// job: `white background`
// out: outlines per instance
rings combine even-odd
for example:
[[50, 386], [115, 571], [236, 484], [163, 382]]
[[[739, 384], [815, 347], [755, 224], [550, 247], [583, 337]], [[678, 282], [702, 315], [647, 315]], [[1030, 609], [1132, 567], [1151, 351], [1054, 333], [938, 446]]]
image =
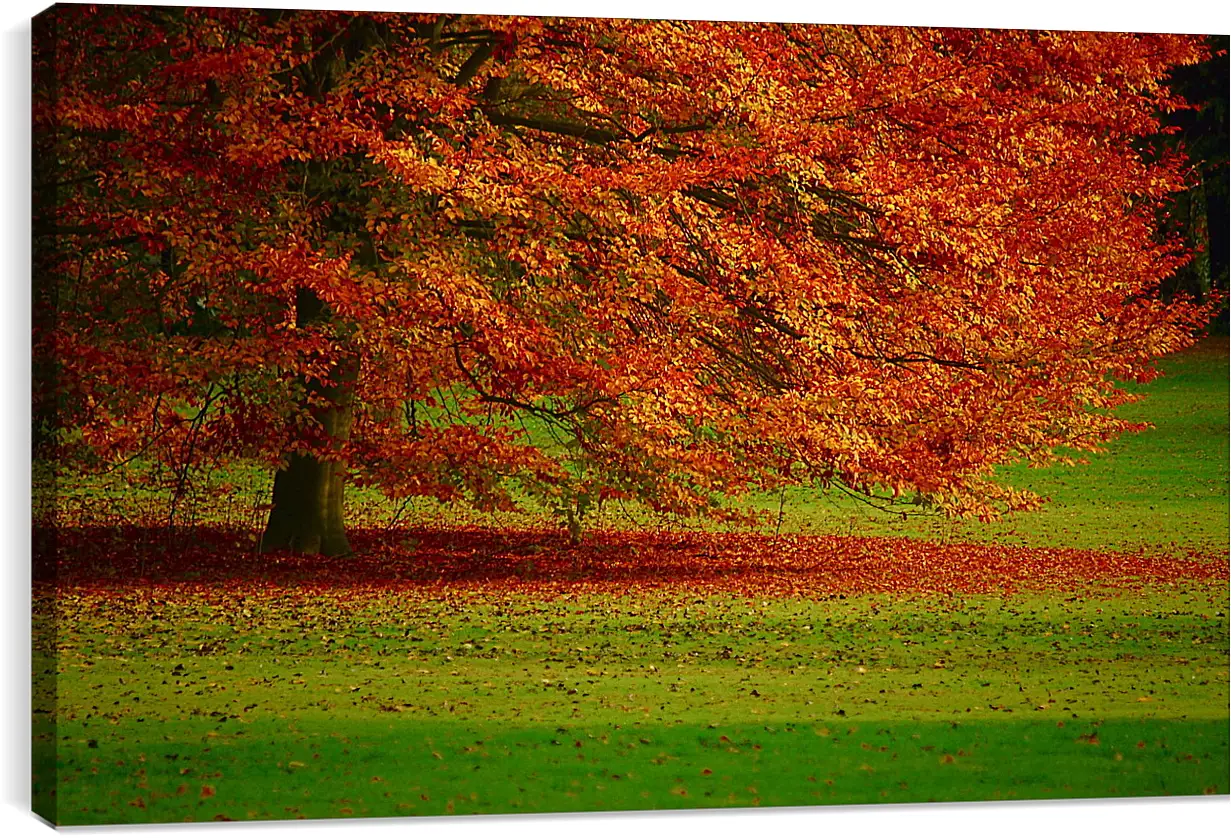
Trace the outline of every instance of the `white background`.
[[[267, 838], [394, 835], [410, 829], [423, 836], [495, 836], [517, 838], [585, 835], [590, 838], [641, 833], [646, 836], [696, 832], [719, 837], [769, 831], [781, 836], [825, 834], [919, 838], [966, 835], [1024, 836], [1067, 835], [1163, 836], [1181, 829], [1186, 836], [1215, 835], [1231, 821], [1231, 797], [1172, 800], [806, 808], [707, 813], [652, 813], [619, 815], [470, 817], [296, 823], [292, 825], [245, 824], [75, 828], [71, 832], [159, 835], [193, 833], [258, 835]], [[48, 828], [29, 813], [29, 416], [24, 399], [30, 388], [30, 140], [30, 17], [47, 6], [27, 0], [8, 0], [0, 13], [0, 164], [4, 169], [0, 200], [0, 317], [0, 392], [7, 402], [0, 406], [0, 618], [0, 835], [21, 837], [48, 833]], [[915, 2], [879, 0], [851, 3], [768, 0], [742, 4], [724, 0], [443, 0], [317, 3], [286, 1], [243, 5], [331, 8], [593, 15], [597, 16], [783, 20], [800, 22], [1221, 33], [1231, 32], [1231, 12], [1201, 0], [1186, 3], [1029, 0], [1014, 2]]]

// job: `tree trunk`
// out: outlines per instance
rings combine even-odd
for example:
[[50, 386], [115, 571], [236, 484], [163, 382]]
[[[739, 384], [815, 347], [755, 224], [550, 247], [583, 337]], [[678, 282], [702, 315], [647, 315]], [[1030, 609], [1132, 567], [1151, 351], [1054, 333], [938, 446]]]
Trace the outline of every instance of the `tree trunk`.
[[273, 505], [261, 543], [262, 552], [285, 549], [304, 554], [323, 554], [327, 556], [343, 556], [351, 552], [345, 532], [343, 499], [344, 485], [343, 467], [341, 463], [321, 461], [311, 456], [296, 454], [291, 456], [288, 466], [275, 475]]
[[1215, 171], [1209, 173], [1205, 184], [1206, 218], [1208, 237], [1208, 259], [1210, 279], [1213, 290], [1226, 292], [1228, 287], [1228, 231], [1229, 227], [1228, 186], [1228, 176], [1227, 165], [1222, 165]]
[[[351, 552], [345, 533], [343, 500], [346, 465], [340, 458], [322, 459], [297, 453], [290, 456], [287, 467], [274, 475], [273, 505], [260, 546], [262, 552], [284, 549], [306, 554], [347, 555]], [[387, 33], [382, 26], [357, 16], [330, 49], [321, 48], [311, 63], [299, 67], [299, 78], [310, 96], [321, 103], [350, 63], [380, 43]], [[306, 382], [309, 395], [323, 397], [324, 405], [311, 411], [335, 452], [349, 439], [353, 415], [354, 385], [358, 375], [358, 357], [340, 357], [330, 382]], [[333, 315], [313, 290], [300, 287], [296, 296], [296, 321], [299, 328], [328, 321]], [[369, 240], [368, 246], [356, 254], [357, 262], [372, 268], [379, 260]], [[334, 231], [362, 236], [362, 228], [351, 230], [345, 218], [332, 220]], [[336, 204], [338, 196], [314, 189], [313, 196]], [[283, 12], [269, 11], [264, 13], [271, 24], [282, 18]], [[315, 164], [310, 162], [304, 172], [305, 189]]]
[[[346, 463], [340, 458], [319, 458], [309, 454], [293, 453], [286, 467], [278, 471], [274, 478], [272, 507], [260, 547], [262, 552], [286, 549], [309, 555], [343, 556], [352, 553], [345, 533], [344, 494]], [[353, 415], [354, 384], [358, 373], [358, 358], [339, 359], [332, 380], [326, 383], [308, 382], [308, 393], [323, 399], [324, 404], [311, 411], [331, 448], [337, 452], [349, 439]], [[300, 327], [327, 319], [328, 311], [316, 295], [308, 289], [300, 289], [296, 302], [297, 323]]]

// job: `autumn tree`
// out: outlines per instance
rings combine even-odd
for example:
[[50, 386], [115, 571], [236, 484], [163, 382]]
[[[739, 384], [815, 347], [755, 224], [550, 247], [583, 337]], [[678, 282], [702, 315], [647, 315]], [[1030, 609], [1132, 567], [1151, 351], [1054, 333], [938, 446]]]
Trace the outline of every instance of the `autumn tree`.
[[665, 512], [727, 514], [729, 499], [748, 491], [807, 483], [888, 498], [906, 493], [950, 513], [989, 515], [1030, 506], [1035, 499], [990, 481], [992, 468], [1007, 461], [1048, 462], [1066, 449], [1090, 450], [1131, 426], [1107, 412], [1129, 398], [1113, 381], [1150, 378], [1152, 358], [1186, 345], [1203, 309], [1157, 301], [1157, 287], [1185, 258], [1179, 243], [1157, 233], [1155, 211], [1183, 183], [1177, 154], [1144, 160], [1137, 140], [1159, 129], [1159, 115], [1182, 105], [1162, 82], [1171, 68], [1201, 59], [1199, 39], [1156, 35], [224, 9], [57, 6], [35, 22], [36, 422], [44, 454], [102, 466], [137, 457], [165, 463], [181, 483], [207, 459], [263, 461], [277, 470], [264, 548], [345, 554], [343, 490], [348, 479], [378, 485], [388, 494], [511, 506], [520, 487], [573, 524], [601, 499], [632, 498]]

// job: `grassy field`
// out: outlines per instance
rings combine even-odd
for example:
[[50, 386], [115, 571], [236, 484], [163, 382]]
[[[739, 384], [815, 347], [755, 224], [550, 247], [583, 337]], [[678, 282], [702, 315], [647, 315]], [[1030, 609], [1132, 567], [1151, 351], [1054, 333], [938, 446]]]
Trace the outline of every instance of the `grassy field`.
[[[64, 824], [1123, 796], [1228, 794], [1227, 367], [1225, 340], [1165, 362], [1168, 372], [1131, 411], [1156, 429], [1121, 441], [1087, 467], [1020, 474], [1054, 500], [1045, 512], [1001, 525], [895, 524], [814, 498], [789, 498], [784, 539], [654, 541], [609, 532], [583, 557], [536, 535], [500, 543], [430, 531], [358, 533], [356, 561], [256, 560], [244, 540], [206, 534], [162, 561], [131, 553], [122, 533], [67, 541], [59, 587], [36, 588], [35, 801]], [[860, 538], [907, 534], [930, 542]]]
[[164, 591], [83, 592], [60, 607], [71, 633], [61, 656], [56, 755], [62, 823], [461, 813], [1228, 793], [1227, 620], [1222, 583], [1132, 596], [872, 597], [753, 601], [731, 596], [692, 597], [677, 589], [616, 597], [455, 596], [443, 602], [429, 591], [240, 593], [210, 604]]

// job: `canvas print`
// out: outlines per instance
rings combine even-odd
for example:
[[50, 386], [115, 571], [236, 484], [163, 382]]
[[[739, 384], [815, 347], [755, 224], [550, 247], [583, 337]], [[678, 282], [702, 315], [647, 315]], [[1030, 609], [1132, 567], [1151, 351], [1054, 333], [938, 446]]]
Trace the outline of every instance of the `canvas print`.
[[60, 4], [35, 17], [33, 55], [33, 810], [52, 824], [75, 825], [1228, 794], [1227, 36], [1203, 35], [269, 9]]

